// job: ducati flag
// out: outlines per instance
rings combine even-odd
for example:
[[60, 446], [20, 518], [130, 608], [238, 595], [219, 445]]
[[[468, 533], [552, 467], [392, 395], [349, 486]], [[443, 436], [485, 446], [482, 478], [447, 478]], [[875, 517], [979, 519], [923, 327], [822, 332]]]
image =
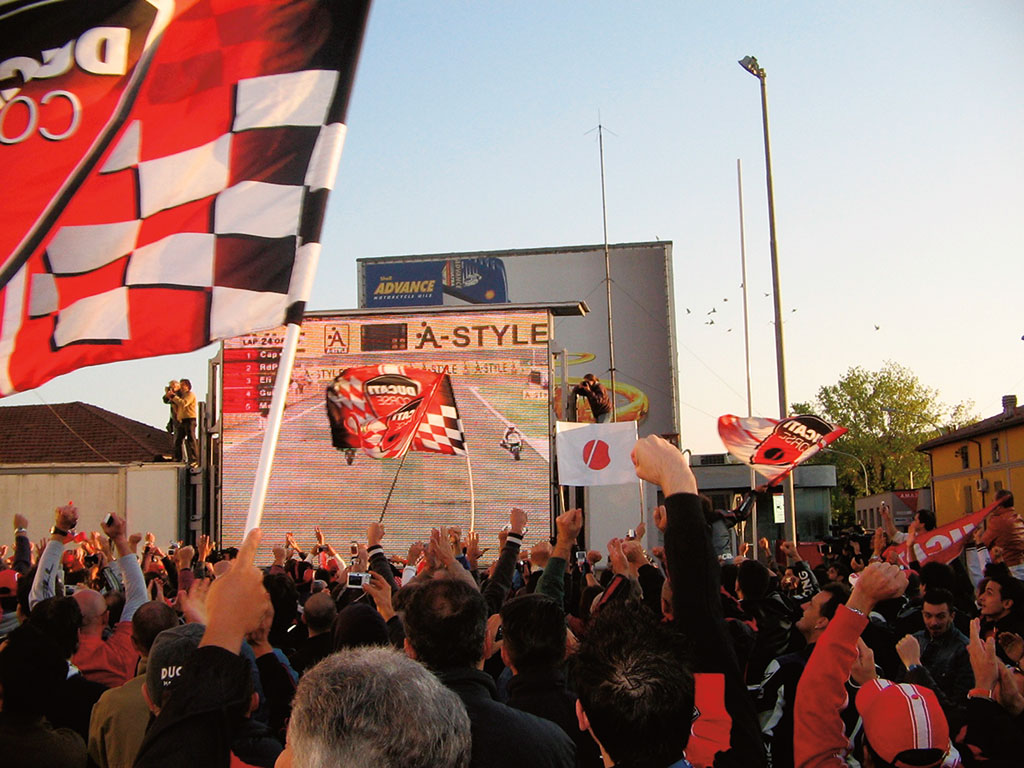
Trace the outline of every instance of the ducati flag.
[[765, 477], [769, 485], [776, 483], [791, 472], [799, 465], [849, 431], [844, 427], [834, 426], [813, 415], [798, 415], [779, 420], [755, 417], [743, 418], [732, 415], [722, 415], [718, 423], [719, 435], [729, 453]]
[[361, 450], [373, 458], [399, 458], [408, 450], [429, 451], [452, 455], [466, 455], [466, 442], [449, 375], [399, 365], [380, 365], [347, 368], [327, 387], [326, 400], [334, 447], [340, 450]]
[[882, 555], [885, 560], [909, 567], [912, 560], [922, 565], [927, 562], [934, 561], [949, 563], [960, 555], [964, 548], [967, 539], [974, 530], [980, 527], [985, 518], [1001, 504], [1003, 500], [999, 500], [979, 511], [942, 526], [920, 533], [914, 543], [913, 558], [905, 543], [887, 548]]
[[618, 485], [638, 482], [631, 456], [632, 450], [637, 441], [637, 426], [635, 421], [589, 424], [573, 422], [556, 422], [556, 450], [559, 484], [567, 486], [587, 486]]
[[370, 0], [25, 0], [0, 9], [6, 33], [0, 39], [0, 165], [5, 196], [0, 212], [0, 396], [26, 390], [73, 369], [106, 362], [196, 350], [215, 340], [300, 320], [320, 251], [319, 239], [328, 191], [333, 187], [346, 129], [345, 116]]

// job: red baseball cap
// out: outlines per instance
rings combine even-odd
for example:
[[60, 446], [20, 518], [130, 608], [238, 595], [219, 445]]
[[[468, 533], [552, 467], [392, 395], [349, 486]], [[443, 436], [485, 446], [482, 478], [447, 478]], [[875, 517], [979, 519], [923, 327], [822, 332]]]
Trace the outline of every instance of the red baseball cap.
[[8, 596], [16, 594], [17, 590], [17, 585], [20, 574], [13, 569], [10, 568], [0, 571], [0, 596]]
[[[863, 685], [856, 696], [856, 707], [863, 720], [865, 736], [876, 753], [883, 759], [898, 766], [912, 765], [916, 768], [927, 768], [941, 765], [951, 747], [948, 723], [934, 693], [925, 687], [909, 684], [898, 684], [882, 679], [873, 679]], [[909, 763], [897, 758], [910, 758]]]

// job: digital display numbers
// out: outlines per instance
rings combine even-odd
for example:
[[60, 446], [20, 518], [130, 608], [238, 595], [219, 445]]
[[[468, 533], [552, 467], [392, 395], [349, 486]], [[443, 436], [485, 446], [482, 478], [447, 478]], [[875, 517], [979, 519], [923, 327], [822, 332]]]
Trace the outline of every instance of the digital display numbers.
[[361, 349], [365, 352], [398, 351], [403, 351], [408, 349], [407, 323], [381, 323], [377, 324], [361, 325]]

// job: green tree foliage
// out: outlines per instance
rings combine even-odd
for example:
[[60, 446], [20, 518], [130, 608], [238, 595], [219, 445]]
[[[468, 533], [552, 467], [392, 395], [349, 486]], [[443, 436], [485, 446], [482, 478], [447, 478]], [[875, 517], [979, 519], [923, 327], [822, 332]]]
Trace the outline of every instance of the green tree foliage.
[[835, 509], [844, 517], [852, 514], [855, 499], [865, 495], [865, 472], [870, 493], [925, 486], [930, 482], [928, 456], [915, 451], [916, 446], [938, 434], [940, 424], [945, 429], [954, 422], [961, 424], [970, 423], [973, 404], [961, 403], [952, 410], [939, 401], [937, 391], [922, 384], [911, 370], [888, 360], [880, 371], [871, 371], [858, 367], [850, 368], [836, 384], [821, 387], [812, 403], [796, 403], [792, 405], [793, 413], [813, 413], [835, 424], [847, 427], [849, 432], [833, 445], [836, 450], [851, 454], [857, 458], [830, 451], [820, 453], [815, 462], [834, 464], [837, 469], [837, 486], [833, 501]]

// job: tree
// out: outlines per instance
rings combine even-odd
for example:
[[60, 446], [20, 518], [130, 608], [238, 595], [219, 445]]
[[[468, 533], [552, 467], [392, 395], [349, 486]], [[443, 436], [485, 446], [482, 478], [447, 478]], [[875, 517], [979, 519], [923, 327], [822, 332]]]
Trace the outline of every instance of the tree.
[[961, 403], [951, 410], [939, 401], [937, 390], [922, 385], [911, 370], [888, 360], [880, 371], [871, 371], [858, 367], [850, 368], [836, 384], [819, 388], [814, 402], [792, 404], [794, 413], [813, 413], [850, 431], [833, 446], [838, 450], [856, 456], [864, 466], [855, 459], [837, 452], [823, 451], [814, 462], [834, 464], [837, 469], [837, 486], [833, 505], [842, 516], [852, 515], [854, 499], [864, 495], [866, 470], [868, 488], [871, 494], [903, 488], [923, 487], [931, 480], [927, 456], [916, 451], [916, 446], [938, 434], [942, 423], [947, 430], [954, 422], [961, 424], [972, 422], [973, 403]]

